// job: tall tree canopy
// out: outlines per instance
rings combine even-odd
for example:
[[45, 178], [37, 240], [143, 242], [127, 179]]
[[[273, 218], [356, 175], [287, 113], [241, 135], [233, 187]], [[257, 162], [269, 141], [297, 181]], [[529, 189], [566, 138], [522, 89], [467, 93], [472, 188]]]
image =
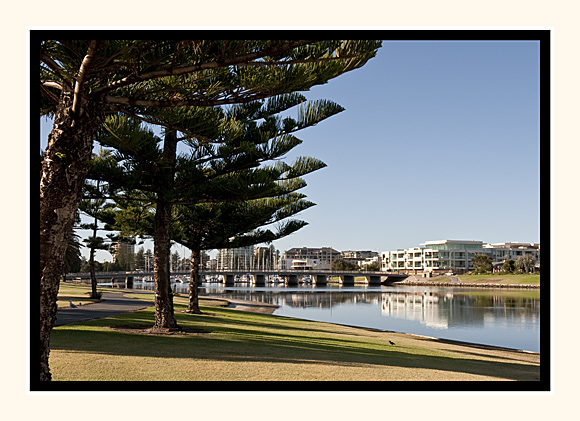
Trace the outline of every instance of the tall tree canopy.
[[[84, 181], [88, 171], [93, 142], [108, 114], [122, 114], [166, 126], [172, 137], [178, 130], [196, 139], [197, 133], [188, 133], [187, 117], [173, 120], [163, 117], [163, 110], [195, 107], [208, 108], [248, 103], [291, 92], [305, 90], [363, 65], [375, 55], [381, 41], [371, 40], [354, 41], [278, 40], [42, 40], [37, 43], [40, 62], [40, 115], [53, 115], [54, 123], [43, 159], [40, 186], [40, 380], [51, 380], [48, 364], [50, 332], [56, 318], [56, 301], [66, 246], [70, 236]], [[174, 162], [173, 148], [165, 148], [165, 162]], [[160, 178], [175, 174], [170, 164], [161, 170]], [[32, 32], [32, 38], [36, 39], [45, 34]], [[170, 137], [164, 141], [175, 142], [176, 138]]]

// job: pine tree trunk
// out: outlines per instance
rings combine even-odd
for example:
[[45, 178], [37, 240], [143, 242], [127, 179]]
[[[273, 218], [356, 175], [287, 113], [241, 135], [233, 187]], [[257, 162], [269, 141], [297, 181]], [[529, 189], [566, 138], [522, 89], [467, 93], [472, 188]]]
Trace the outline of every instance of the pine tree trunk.
[[50, 134], [42, 166], [42, 177], [40, 183], [40, 327], [40, 381], [51, 381], [51, 375], [49, 367], [50, 335], [56, 319], [58, 290], [61, 276], [63, 272], [64, 260], [68, 242], [71, 235], [76, 212], [81, 198], [83, 183], [88, 172], [93, 143], [98, 127], [103, 120], [102, 106], [84, 100], [78, 113], [72, 113], [73, 92], [63, 91], [55, 116], [53, 129]]
[[173, 329], [177, 328], [177, 324], [174, 315], [170, 281], [170, 247], [169, 228], [171, 221], [171, 205], [162, 199], [158, 199], [155, 218], [154, 245], [154, 260], [155, 302], [155, 323], [154, 328], [165, 329]]
[[202, 314], [199, 308], [199, 289], [200, 281], [199, 270], [201, 253], [199, 249], [192, 249], [190, 267], [189, 294], [189, 299], [187, 313]]
[[[89, 262], [91, 282], [91, 298], [97, 298], [97, 281], [95, 271], [95, 264], [94, 260], [95, 252], [95, 243], [97, 235], [97, 227], [98, 221], [95, 216], [93, 223], [94, 223], [93, 230], [93, 237], [92, 235], [93, 242], [92, 246], [90, 250], [90, 255]], [[100, 181], [97, 181], [96, 188], [99, 192]]]
[[96, 281], [95, 264], [94, 259], [95, 249], [91, 247], [90, 251], [89, 264], [91, 283], [91, 298], [96, 298]]
[[154, 329], [177, 329], [177, 323], [174, 316], [173, 299], [170, 282], [170, 250], [171, 246], [170, 235], [172, 204], [165, 198], [164, 188], [170, 188], [173, 184], [177, 142], [176, 134], [172, 131], [165, 134], [164, 145], [165, 166], [157, 173], [161, 188], [158, 195], [154, 225], [154, 256], [155, 322]]

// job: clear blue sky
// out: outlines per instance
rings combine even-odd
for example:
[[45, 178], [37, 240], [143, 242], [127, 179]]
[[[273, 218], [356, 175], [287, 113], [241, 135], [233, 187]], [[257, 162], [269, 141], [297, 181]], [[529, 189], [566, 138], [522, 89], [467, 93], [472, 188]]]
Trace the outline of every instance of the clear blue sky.
[[[297, 133], [304, 141], [288, 158], [298, 155], [312, 156], [322, 160], [329, 166], [305, 177], [309, 186], [302, 191], [318, 205], [299, 214], [309, 225], [292, 235], [273, 244], [282, 251], [294, 247], [317, 247], [330, 246], [338, 250], [390, 250], [417, 246], [428, 240], [455, 239], [463, 240], [539, 242], [539, 43], [530, 41], [467, 41], [385, 41], [377, 56], [360, 69], [341, 76], [306, 93], [310, 99], [330, 99], [342, 105], [346, 110], [314, 127]], [[41, 144], [45, 145], [50, 124], [42, 123]]]

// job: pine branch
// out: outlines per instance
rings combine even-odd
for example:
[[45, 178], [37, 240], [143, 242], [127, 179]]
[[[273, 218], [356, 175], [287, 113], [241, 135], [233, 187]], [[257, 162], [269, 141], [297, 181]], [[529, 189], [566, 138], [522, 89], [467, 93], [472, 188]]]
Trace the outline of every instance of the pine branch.
[[97, 95], [106, 93], [137, 82], [149, 80], [170, 76], [176, 76], [203, 70], [220, 68], [238, 65], [267, 56], [279, 54], [284, 52], [317, 41], [313, 40], [296, 40], [276, 46], [266, 48], [260, 51], [246, 54], [226, 60], [209, 62], [195, 65], [188, 65], [150, 72], [139, 75], [131, 75], [111, 83], [95, 91]]
[[58, 83], [54, 81], [41, 81], [41, 85], [47, 87], [55, 88], [61, 90], [63, 89], [61, 84]]
[[84, 86], [84, 84], [88, 70], [94, 58], [98, 42], [97, 40], [91, 40], [88, 48], [86, 56], [83, 58], [75, 84], [74, 91], [73, 103], [71, 108], [72, 114], [77, 114], [80, 101], [81, 92]]
[[69, 78], [62, 73], [62, 69], [52, 58], [41, 51], [40, 53], [40, 57], [42, 61], [48, 67], [59, 77], [60, 77], [62, 81], [69, 89], [72, 88], [72, 79]]
[[128, 97], [118, 97], [106, 95], [104, 98], [108, 104], [117, 105], [127, 105], [141, 107], [156, 107], [163, 108], [186, 107], [207, 107], [225, 105], [246, 103], [257, 100], [264, 99], [270, 96], [274, 95], [274, 93], [257, 93], [252, 95], [248, 95], [244, 97], [239, 97], [237, 96], [229, 98], [212, 100], [204, 97], [200, 100], [174, 100], [166, 101], [137, 99]]

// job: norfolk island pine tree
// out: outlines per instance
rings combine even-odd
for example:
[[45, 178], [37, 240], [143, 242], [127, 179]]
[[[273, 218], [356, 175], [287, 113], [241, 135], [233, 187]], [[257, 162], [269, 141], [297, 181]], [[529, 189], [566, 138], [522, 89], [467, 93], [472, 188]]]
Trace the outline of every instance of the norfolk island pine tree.
[[[112, 118], [110, 123], [105, 123], [107, 133], [99, 138], [103, 144], [115, 147], [117, 163], [108, 160], [96, 160], [90, 177], [100, 177], [115, 186], [130, 186], [130, 198], [123, 197], [127, 192], [117, 194], [116, 199], [123, 211], [117, 214], [117, 227], [127, 235], [143, 235], [156, 237], [155, 225], [158, 203], [156, 196], [173, 197], [168, 204], [181, 203], [182, 215], [183, 209], [198, 202], [232, 201], [278, 196], [275, 201], [271, 199], [267, 202], [252, 201], [255, 221], [249, 221], [253, 215], [248, 215], [234, 226], [233, 221], [219, 223], [221, 228], [229, 227], [229, 237], [244, 231], [254, 229], [264, 223], [276, 222], [290, 215], [289, 210], [293, 209], [294, 213], [313, 205], [304, 201], [292, 192], [306, 185], [299, 177], [325, 166], [322, 162], [313, 158], [299, 157], [291, 166], [279, 160], [273, 165], [252, 169], [246, 167], [254, 167], [266, 160], [280, 159], [282, 155], [302, 142], [291, 134], [303, 128], [311, 126], [341, 111], [342, 107], [327, 101], [303, 102], [304, 98], [298, 94], [274, 98], [265, 103], [255, 103], [229, 110], [226, 127], [229, 132], [224, 135], [224, 128], [219, 129], [223, 144], [216, 148], [209, 148], [207, 140], [209, 123], [203, 120], [205, 135], [201, 144], [196, 139], [189, 139], [189, 143], [194, 142], [192, 154], [180, 157], [180, 163], [175, 172], [181, 174], [173, 180], [165, 179], [159, 185], [148, 176], [148, 169], [156, 164], [155, 159], [160, 160], [161, 151], [154, 146], [161, 141], [147, 129], [126, 119]], [[279, 227], [276, 235], [271, 231], [252, 236], [254, 243], [273, 240], [299, 228], [296, 220]], [[156, 282], [156, 296], [167, 290], [167, 314], [173, 316], [169, 280], [161, 286]], [[275, 114], [297, 104], [301, 104], [296, 120], [289, 117], [282, 120]], [[242, 211], [242, 204], [230, 205], [213, 203], [212, 210], [225, 209]], [[134, 204], [140, 200], [144, 204], [156, 204], [146, 210]], [[258, 210], [257, 203], [270, 212], [266, 218]], [[170, 326], [156, 325], [160, 329], [177, 328], [176, 324]], [[198, 205], [199, 217], [208, 217]], [[139, 199], [135, 194], [139, 188], [144, 192]], [[219, 234], [214, 228], [210, 234], [214, 237]], [[244, 241], [249, 241], [251, 236], [245, 236]], [[198, 239], [203, 229], [195, 235]], [[196, 120], [190, 116], [188, 122]], [[271, 208], [275, 202], [278, 208]], [[253, 120], [263, 120], [259, 124]]]
[[[37, 44], [40, 61], [40, 115], [54, 115], [54, 122], [43, 162], [40, 189], [40, 369], [39, 380], [51, 380], [48, 362], [50, 334], [56, 317], [56, 298], [67, 240], [70, 235], [88, 166], [93, 141], [108, 113], [139, 114], [139, 109], [203, 106], [208, 107], [248, 102], [282, 93], [303, 90], [361, 66], [376, 53], [381, 41], [325, 41], [305, 40], [276, 41], [222, 40], [199, 41], [103, 40], [39, 40], [44, 33], [31, 34]], [[282, 66], [286, 75], [280, 75]]]

